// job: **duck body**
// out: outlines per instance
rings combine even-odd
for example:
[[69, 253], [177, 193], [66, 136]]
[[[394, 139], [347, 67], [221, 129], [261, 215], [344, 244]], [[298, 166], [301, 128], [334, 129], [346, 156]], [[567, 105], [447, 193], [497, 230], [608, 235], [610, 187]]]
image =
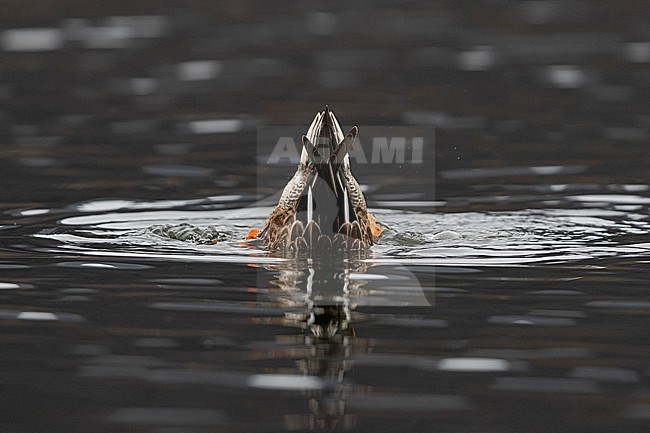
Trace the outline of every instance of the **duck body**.
[[317, 113], [306, 134], [302, 138], [303, 145], [300, 162], [294, 175], [284, 189], [278, 203], [268, 216], [260, 235], [266, 245], [272, 250], [304, 252], [342, 250], [362, 250], [371, 246], [384, 228], [368, 211], [365, 198], [358, 183], [351, 170], [349, 153], [358, 134], [358, 127], [353, 127], [348, 134], [344, 135], [335, 114], [326, 107], [324, 111]]

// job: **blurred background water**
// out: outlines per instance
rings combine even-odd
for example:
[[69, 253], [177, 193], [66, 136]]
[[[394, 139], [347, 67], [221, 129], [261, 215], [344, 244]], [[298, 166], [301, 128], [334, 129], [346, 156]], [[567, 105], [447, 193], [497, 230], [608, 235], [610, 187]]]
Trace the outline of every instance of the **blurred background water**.
[[[444, 432], [646, 432], [650, 418], [649, 251], [650, 6], [644, 1], [416, 1], [334, 2], [194, 1], [178, 2], [26, 1], [3, 0], [0, 5], [0, 426], [2, 432], [262, 432], [322, 430]], [[358, 164], [353, 167], [377, 216], [392, 227], [368, 257], [350, 262], [309, 264], [275, 258], [259, 246], [240, 242], [251, 227], [260, 227], [273, 202], [265, 199], [282, 188], [294, 169], [291, 165], [265, 167], [263, 159], [275, 143], [259, 142], [258, 129], [276, 125], [306, 125], [328, 103], [344, 125], [434, 129], [436, 142], [424, 146], [422, 163]]]

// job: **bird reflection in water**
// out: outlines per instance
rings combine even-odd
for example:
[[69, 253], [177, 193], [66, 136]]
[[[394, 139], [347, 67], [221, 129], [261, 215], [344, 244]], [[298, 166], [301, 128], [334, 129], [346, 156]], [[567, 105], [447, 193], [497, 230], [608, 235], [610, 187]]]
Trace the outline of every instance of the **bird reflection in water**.
[[386, 228], [369, 212], [360, 186], [351, 171], [349, 153], [355, 142], [358, 131], [356, 126], [345, 136], [336, 117], [327, 106], [324, 111], [317, 113], [302, 141], [303, 146], [300, 163], [294, 175], [285, 188], [277, 204], [271, 212], [261, 232], [253, 229], [247, 239], [258, 239], [268, 247], [271, 254], [285, 259], [281, 264], [269, 265], [267, 269], [278, 272], [277, 277], [272, 283], [279, 287], [274, 300], [288, 306], [284, 323], [304, 330], [302, 342], [306, 356], [296, 362], [308, 386], [300, 388], [309, 401], [309, 415], [293, 415], [285, 417], [288, 430], [308, 429], [352, 429], [355, 417], [347, 413], [346, 400], [351, 394], [364, 391], [345, 377], [352, 365], [351, 355], [370, 350], [356, 340], [352, 324], [352, 313], [368, 281], [362, 275], [368, 271], [368, 265], [363, 261], [368, 257], [371, 247]]
[[304, 376], [319, 378], [324, 386], [301, 390], [308, 401], [309, 415], [286, 415], [285, 421], [288, 430], [305, 429], [315, 430], [350, 429], [354, 426], [354, 416], [346, 412], [346, 399], [351, 393], [362, 391], [346, 375], [352, 365], [351, 356], [356, 353], [366, 353], [370, 348], [355, 343], [355, 334], [352, 322], [352, 312], [356, 306], [355, 300], [360, 296], [367, 281], [352, 276], [361, 274], [368, 269], [359, 255], [352, 257], [314, 257], [291, 260], [280, 265], [272, 265], [267, 268], [278, 272], [277, 278], [271, 282], [279, 287], [277, 298], [291, 308], [285, 313], [286, 325], [303, 329], [304, 358], [297, 360], [297, 367]]

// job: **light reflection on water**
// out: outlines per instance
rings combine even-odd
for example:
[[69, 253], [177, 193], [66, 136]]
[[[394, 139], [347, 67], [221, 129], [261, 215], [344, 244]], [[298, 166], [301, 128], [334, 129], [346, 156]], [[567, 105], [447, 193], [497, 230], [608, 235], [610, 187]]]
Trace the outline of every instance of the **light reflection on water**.
[[[249, 204], [250, 197], [236, 195], [189, 200], [159, 201], [97, 200], [62, 209], [28, 209], [12, 213], [20, 218], [41, 218], [45, 227], [20, 244], [19, 249], [59, 256], [50, 266], [67, 270], [52, 281], [65, 282], [63, 289], [50, 289], [53, 304], [34, 303], [29, 309], [8, 305], [0, 309], [0, 321], [33, 326], [75, 326], [78, 342], [66, 346], [79, 361], [69, 374], [91, 386], [120, 381], [130, 386], [163, 387], [172, 395], [190, 390], [201, 395], [214, 387], [253, 404], [269, 404], [269, 397], [259, 393], [286, 393], [292, 407], [264, 415], [262, 424], [295, 430], [321, 427], [350, 429], [371, 424], [378, 410], [386, 415], [437, 413], [457, 423], [455, 413], [474, 413], [496, 396], [524, 396], [533, 404], [550, 396], [578, 396], [574, 403], [589, 411], [589, 395], [605, 400], [610, 389], [624, 383], [642, 389], [643, 371], [616, 344], [638, 337], [638, 331], [625, 336], [602, 320], [618, 316], [637, 325], [648, 308], [646, 301], [598, 286], [598, 280], [619, 281], [601, 260], [614, 258], [620, 265], [648, 256], [650, 245], [644, 236], [650, 225], [644, 197], [617, 194], [608, 206], [593, 206], [607, 199], [607, 195], [568, 196], [564, 208], [493, 212], [416, 212], [378, 208], [376, 215], [391, 228], [366, 257], [290, 260], [271, 256], [261, 245], [242, 240], [251, 227], [259, 227], [271, 208]], [[113, 425], [206, 427], [243, 425], [229, 401], [219, 398], [215, 406], [165, 409], [164, 401], [142, 403], [132, 399], [99, 416]], [[0, 282], [0, 287], [10, 300], [44, 288], [25, 276]], [[631, 406], [613, 417], [642, 418], [642, 410]], [[130, 280], [126, 287], [102, 284], [102, 273], [109, 281]], [[132, 303], [135, 316], [112, 315]], [[629, 211], [613, 209], [619, 203], [634, 204]], [[102, 332], [106, 338], [83, 337], [87, 332]], [[213, 206], [210, 210], [195, 210], [196, 205]], [[491, 402], [494, 413], [505, 409]], [[65, 351], [51, 356], [67, 359]], [[576, 200], [583, 207], [569, 207]]]
[[[380, 209], [375, 214], [390, 227], [367, 260], [371, 263], [394, 263], [406, 265], [474, 265], [479, 266], [528, 264], [542, 262], [566, 262], [600, 257], [645, 255], [650, 247], [642, 235], [650, 231], [650, 218], [644, 211], [645, 201], [644, 197], [615, 195], [610, 203], [634, 203], [640, 206], [628, 211], [592, 207], [564, 209], [540, 209], [506, 212], [426, 213]], [[57, 228], [35, 236], [60, 241], [58, 248], [95, 256], [158, 258], [172, 259], [180, 251], [182, 260], [220, 261], [227, 255], [230, 261], [245, 263], [253, 256], [263, 260], [268, 254], [258, 243], [243, 241], [250, 228], [260, 227], [271, 208], [252, 206], [236, 209], [185, 212], [182, 208], [205, 200], [177, 201], [154, 202], [104, 201], [83, 203], [76, 208], [87, 215], [71, 216], [61, 219]], [[588, 205], [611, 197], [607, 195], [569, 196], [568, 201], [581, 201]], [[228, 202], [231, 206], [244, 196], [210, 197], [210, 203]], [[20, 213], [30, 216], [47, 213], [45, 209], [37, 213], [27, 210]], [[92, 213], [103, 210], [120, 212]]]
[[[0, 348], [0, 432], [229, 432], [345, 429], [362, 432], [646, 432], [650, 418], [648, 315], [649, 220], [647, 73], [650, 51], [644, 2], [472, 2], [383, 2], [313, 10], [308, 2], [285, 11], [262, 2], [193, 2], [191, 7], [137, 2], [76, 2], [74, 6], [25, 7], [21, 2], [5, 2], [0, 19]], [[301, 125], [328, 102], [346, 123], [435, 127], [436, 143], [423, 149], [423, 164], [354, 164], [355, 171], [380, 219], [393, 227], [367, 257], [309, 261], [282, 259], [243, 239], [250, 227], [260, 227], [271, 203], [256, 201], [283, 188], [292, 165], [265, 166], [274, 143], [255, 138], [257, 125]]]

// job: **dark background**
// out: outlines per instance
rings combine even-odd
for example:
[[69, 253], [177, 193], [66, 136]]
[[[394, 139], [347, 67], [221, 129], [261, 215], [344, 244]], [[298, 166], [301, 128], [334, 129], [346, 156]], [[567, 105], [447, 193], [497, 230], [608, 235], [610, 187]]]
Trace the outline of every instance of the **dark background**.
[[[266, 125], [308, 125], [315, 112], [329, 103], [344, 125], [421, 125], [436, 128], [436, 146], [427, 146], [422, 166], [365, 166], [355, 168], [362, 182], [381, 186], [386, 194], [408, 191], [420, 197], [444, 199], [474, 195], [494, 196], [491, 188], [476, 191], [474, 176], [467, 183], [464, 169], [530, 166], [578, 166], [580, 183], [643, 182], [647, 180], [650, 64], [650, 8], [645, 1], [579, 1], [381, 1], [375, 2], [161, 1], [2, 1], [0, 63], [0, 158], [2, 204], [43, 205], [102, 197], [157, 198], [193, 198], [232, 190], [256, 192], [257, 153], [256, 127]], [[243, 127], [234, 133], [197, 134], [190, 126], [191, 120], [240, 119]], [[57, 39], [16, 48], [13, 29], [48, 28]], [[491, 183], [520, 183], [521, 179], [495, 174]], [[526, 176], [526, 183], [546, 183], [548, 179]], [[272, 188], [281, 188], [288, 174], [279, 177]], [[187, 62], [200, 62], [198, 76]]]

